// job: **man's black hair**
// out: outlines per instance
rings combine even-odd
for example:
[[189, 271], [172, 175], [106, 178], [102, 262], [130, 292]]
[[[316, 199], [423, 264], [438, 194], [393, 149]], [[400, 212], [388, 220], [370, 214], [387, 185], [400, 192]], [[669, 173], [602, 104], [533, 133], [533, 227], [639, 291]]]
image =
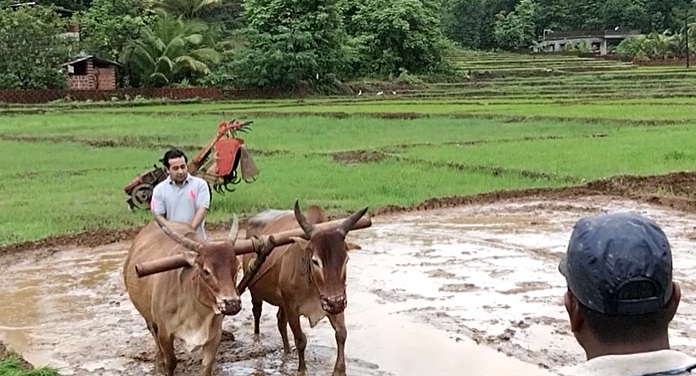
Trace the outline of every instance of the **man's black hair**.
[[188, 162], [187, 158], [183, 151], [177, 148], [171, 148], [165, 153], [163, 157], [160, 161], [168, 170], [170, 166], [169, 164], [169, 160], [172, 159], [183, 157], [186, 163], [187, 162]]
[[[635, 315], [605, 315], [589, 308], [578, 301], [583, 318], [592, 332], [599, 341], [606, 344], [622, 343], [627, 344], [636, 344], [658, 339], [667, 332], [670, 318], [668, 312], [671, 300], [657, 312]], [[655, 295], [655, 284], [643, 281], [637, 281], [625, 285], [618, 293], [618, 299], [641, 299]]]

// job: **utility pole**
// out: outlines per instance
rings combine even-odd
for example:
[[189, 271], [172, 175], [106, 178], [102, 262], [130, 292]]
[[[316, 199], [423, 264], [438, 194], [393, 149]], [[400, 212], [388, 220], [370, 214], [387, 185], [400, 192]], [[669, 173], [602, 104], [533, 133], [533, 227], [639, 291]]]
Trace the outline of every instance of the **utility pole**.
[[690, 68], [690, 59], [689, 42], [688, 21], [688, 10], [685, 19], [685, 34], [686, 54], [686, 69]]

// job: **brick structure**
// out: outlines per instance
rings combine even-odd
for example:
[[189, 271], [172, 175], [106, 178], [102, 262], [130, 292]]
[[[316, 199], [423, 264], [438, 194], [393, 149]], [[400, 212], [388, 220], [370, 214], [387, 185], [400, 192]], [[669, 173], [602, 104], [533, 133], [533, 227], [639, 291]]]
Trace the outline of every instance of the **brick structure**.
[[546, 29], [542, 40], [539, 45], [534, 47], [535, 52], [560, 52], [570, 43], [585, 43], [592, 51], [597, 53], [601, 56], [608, 55], [610, 48], [618, 45], [622, 41], [629, 37], [641, 34], [639, 30], [625, 30], [618, 27], [612, 30], [587, 30], [555, 31]]
[[65, 68], [67, 76], [67, 85], [70, 90], [112, 90], [116, 89], [115, 69], [119, 64], [110, 60], [97, 57], [93, 55], [84, 55], [62, 65]]
[[0, 104], [5, 103], [30, 104], [43, 103], [69, 98], [76, 101], [110, 101], [114, 98], [124, 100], [138, 96], [145, 98], [156, 99], [165, 98], [175, 100], [204, 99], [207, 100], [220, 100], [225, 99], [223, 90], [219, 88], [191, 87], [193, 88], [140, 88], [105, 90], [0, 90]]

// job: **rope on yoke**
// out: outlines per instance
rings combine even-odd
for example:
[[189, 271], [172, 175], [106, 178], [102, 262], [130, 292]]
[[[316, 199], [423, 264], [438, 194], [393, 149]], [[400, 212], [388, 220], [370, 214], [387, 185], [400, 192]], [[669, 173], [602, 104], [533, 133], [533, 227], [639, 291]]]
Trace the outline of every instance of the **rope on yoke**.
[[258, 255], [256, 256], [260, 255], [261, 252], [266, 244], [266, 243], [265, 239], [257, 236], [253, 236], [251, 239], [253, 251]]
[[252, 260], [249, 265], [249, 270], [244, 275], [238, 286], [238, 291], [241, 295], [246, 289], [250, 283], [252, 278], [256, 275], [260, 267], [265, 261], [270, 252], [275, 248], [275, 242], [273, 236], [266, 236], [262, 237], [254, 236], [251, 239], [253, 249], [257, 256], [257, 257]]

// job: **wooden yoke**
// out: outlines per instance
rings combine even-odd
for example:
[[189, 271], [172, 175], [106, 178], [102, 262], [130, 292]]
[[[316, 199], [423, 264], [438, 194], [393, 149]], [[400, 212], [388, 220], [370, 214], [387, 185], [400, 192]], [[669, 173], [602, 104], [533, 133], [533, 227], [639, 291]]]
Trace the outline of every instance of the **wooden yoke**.
[[[143, 277], [184, 267], [190, 266], [186, 259], [183, 255], [177, 255], [155, 260], [147, 261], [135, 265], [136, 272], [139, 277]], [[306, 239], [310, 238], [300, 226], [298, 228], [262, 237], [264, 248], [272, 235], [273, 243], [276, 247], [286, 245], [293, 242], [292, 237], [300, 237]], [[237, 241], [233, 248], [236, 255], [240, 255], [260, 251], [258, 244], [258, 239], [246, 239]], [[322, 230], [331, 230], [337, 228], [345, 219], [339, 219], [332, 221], [326, 222], [315, 225], [317, 231]], [[368, 215], [364, 215], [351, 229], [351, 231], [370, 227], [372, 223], [371, 219]], [[255, 241], [258, 246], [255, 247]]]

